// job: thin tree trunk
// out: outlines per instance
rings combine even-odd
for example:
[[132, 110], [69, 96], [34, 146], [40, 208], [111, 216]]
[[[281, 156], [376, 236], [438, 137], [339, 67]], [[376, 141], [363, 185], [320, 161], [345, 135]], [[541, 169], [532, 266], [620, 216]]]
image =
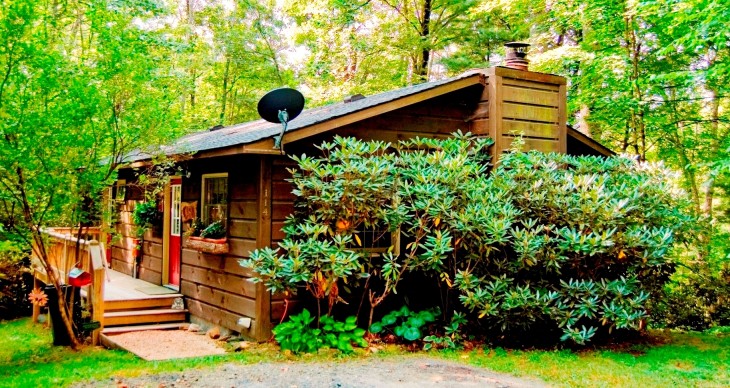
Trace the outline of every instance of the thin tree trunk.
[[431, 51], [430, 44], [427, 44], [430, 38], [430, 22], [432, 7], [431, 0], [424, 0], [423, 7], [423, 13], [420, 25], [421, 29], [420, 34], [421, 42], [421, 59], [417, 69], [416, 74], [418, 76], [419, 82], [428, 82], [428, 73]]
[[[710, 157], [716, 160], [722, 136], [720, 136], [719, 123], [719, 111], [720, 103], [717, 97], [718, 94], [716, 90], [710, 89], [712, 96], [710, 111], [711, 126], [713, 142]], [[705, 197], [704, 200], [703, 213], [709, 217], [713, 217], [713, 206], [715, 182], [714, 178], [710, 176], [706, 185]]]
[[25, 189], [25, 180], [23, 170], [18, 166], [15, 171], [18, 178], [18, 183], [19, 197], [22, 202], [24, 220], [30, 229], [35, 248], [48, 277], [56, 290], [58, 299], [58, 304], [62, 320], [71, 341], [71, 348], [75, 350], [81, 345], [74, 331], [71, 317], [69, 307], [66, 303], [65, 297], [60, 285], [60, 281], [57, 277], [50, 264], [44, 240], [39, 226], [35, 222]]
[[226, 55], [226, 59], [224, 72], [223, 79], [222, 91], [220, 111], [219, 120], [219, 125], [224, 125], [226, 113], [228, 92], [228, 86], [230, 70], [230, 66], [231, 60], [229, 55]]

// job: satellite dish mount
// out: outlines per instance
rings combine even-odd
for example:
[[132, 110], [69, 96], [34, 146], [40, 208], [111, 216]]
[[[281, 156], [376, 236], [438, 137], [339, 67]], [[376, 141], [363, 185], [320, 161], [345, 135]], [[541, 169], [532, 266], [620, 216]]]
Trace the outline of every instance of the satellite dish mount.
[[261, 98], [258, 104], [258, 114], [265, 120], [274, 123], [281, 123], [282, 129], [279, 135], [274, 137], [274, 149], [282, 150], [282, 138], [288, 127], [288, 122], [294, 119], [302, 112], [304, 105], [304, 97], [299, 91], [289, 88], [280, 88], [271, 91]]

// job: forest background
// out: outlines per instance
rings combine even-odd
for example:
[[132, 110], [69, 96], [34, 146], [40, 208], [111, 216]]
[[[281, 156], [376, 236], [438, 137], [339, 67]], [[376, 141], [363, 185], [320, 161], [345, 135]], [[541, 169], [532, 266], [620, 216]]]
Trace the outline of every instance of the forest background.
[[[675, 302], [696, 310], [698, 297], [703, 310], [689, 315], [716, 314], [709, 320], [730, 320], [728, 312], [716, 315], [728, 294], [730, 251], [730, 117], [730, 9], [720, 0], [610, 1], [536, 0], [209, 0], [0, 0], [0, 215], [4, 231], [30, 242], [34, 225], [82, 223], [87, 215], [83, 194], [94, 193], [113, 180], [125, 154], [138, 147], [157, 147], [184, 133], [257, 119], [255, 104], [266, 91], [285, 85], [303, 91], [309, 108], [336, 101], [356, 93], [367, 95], [417, 83], [445, 78], [472, 69], [501, 64], [504, 42], [519, 40], [530, 43], [531, 70], [562, 75], [568, 79], [569, 124], [619, 152], [647, 161], [661, 161], [678, 172], [678, 178], [701, 216], [698, 250], [689, 251], [674, 285]], [[676, 315], [667, 319], [681, 326], [682, 317]]]

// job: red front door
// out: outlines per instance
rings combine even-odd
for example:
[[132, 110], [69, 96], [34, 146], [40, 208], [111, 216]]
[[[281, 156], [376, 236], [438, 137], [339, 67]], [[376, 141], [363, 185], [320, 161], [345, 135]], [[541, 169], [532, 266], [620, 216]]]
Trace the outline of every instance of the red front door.
[[175, 178], [171, 180], [170, 223], [169, 250], [169, 259], [168, 284], [172, 285], [179, 286], [180, 282], [181, 254], [181, 232], [182, 228], [181, 219], [181, 178]]

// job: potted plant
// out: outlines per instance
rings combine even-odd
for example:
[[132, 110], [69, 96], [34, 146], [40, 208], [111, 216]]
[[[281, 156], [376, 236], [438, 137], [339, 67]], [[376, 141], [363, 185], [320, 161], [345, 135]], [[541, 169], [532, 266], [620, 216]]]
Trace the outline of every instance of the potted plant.
[[201, 231], [201, 237], [203, 237], [205, 241], [221, 243], [226, 241], [226, 230], [223, 225], [221, 221], [215, 221], [209, 225]]
[[224, 254], [229, 252], [229, 246], [226, 237], [227, 232], [221, 221], [216, 221], [204, 228], [201, 228], [200, 220], [195, 219], [190, 229], [190, 234], [184, 243], [184, 247], [197, 250], [203, 252], [217, 254]]
[[189, 228], [185, 234], [189, 239], [196, 240], [202, 240], [201, 234], [205, 227], [205, 226], [199, 218], [194, 218], [191, 223]]

